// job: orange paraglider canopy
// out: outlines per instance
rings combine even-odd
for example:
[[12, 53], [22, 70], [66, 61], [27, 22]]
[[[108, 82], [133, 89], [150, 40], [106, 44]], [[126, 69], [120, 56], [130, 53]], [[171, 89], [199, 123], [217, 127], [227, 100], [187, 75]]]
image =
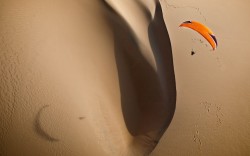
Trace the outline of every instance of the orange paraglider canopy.
[[211, 30], [206, 26], [198, 22], [194, 21], [187, 21], [183, 22], [180, 26], [181, 27], [186, 27], [194, 30], [203, 36], [209, 43], [212, 47], [214, 51], [216, 49], [218, 44], [217, 45], [217, 40], [215, 36]]

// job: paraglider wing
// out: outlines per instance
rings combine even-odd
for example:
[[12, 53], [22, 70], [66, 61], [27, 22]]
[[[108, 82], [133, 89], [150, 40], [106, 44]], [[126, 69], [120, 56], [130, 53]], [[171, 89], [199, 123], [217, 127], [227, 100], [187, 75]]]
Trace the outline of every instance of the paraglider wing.
[[181, 27], [186, 27], [194, 30], [203, 36], [209, 43], [212, 47], [214, 51], [216, 49], [218, 44], [217, 41], [216, 37], [215, 36], [211, 30], [209, 28], [202, 24], [198, 22], [194, 21], [187, 21], [183, 22], [180, 26]]

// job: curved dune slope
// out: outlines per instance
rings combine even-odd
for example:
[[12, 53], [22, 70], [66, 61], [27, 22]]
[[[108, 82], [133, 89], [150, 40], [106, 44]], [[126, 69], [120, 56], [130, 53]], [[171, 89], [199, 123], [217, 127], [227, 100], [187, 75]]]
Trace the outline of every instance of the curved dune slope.
[[120, 1], [111, 0], [107, 1], [95, 0], [88, 1], [84, 0], [72, 1], [68, 0], [42, 1], [25, 0], [21, 1], [10, 1], [0, 0], [0, 100], [0, 155], [50, 156], [55, 155], [75, 156], [86, 155], [115, 155], [134, 156], [147, 155], [151, 153], [168, 127], [174, 115], [176, 100], [176, 90], [171, 47], [169, 36], [164, 22], [160, 3], [153, 1], [128, 0]]
[[[134, 137], [133, 141], [140, 146], [142, 145], [145, 152], [150, 152], [156, 145], [167, 127], [170, 123], [174, 114], [176, 98], [175, 80], [174, 75], [172, 55], [170, 40], [168, 34], [163, 18], [160, 3], [156, 4], [153, 17], [147, 8], [138, 2], [141, 8], [145, 21], [139, 19], [136, 23], [128, 23], [133, 20], [133, 17], [128, 17], [119, 11], [119, 6], [111, 11], [116, 15], [111, 15], [111, 18], [114, 25], [115, 54], [116, 58], [121, 95], [121, 102], [124, 119], [129, 132]], [[150, 54], [153, 55], [154, 61], [155, 64], [151, 65], [147, 58]], [[140, 36], [139, 29], [143, 29], [145, 34]], [[143, 36], [144, 41], [139, 38]]]

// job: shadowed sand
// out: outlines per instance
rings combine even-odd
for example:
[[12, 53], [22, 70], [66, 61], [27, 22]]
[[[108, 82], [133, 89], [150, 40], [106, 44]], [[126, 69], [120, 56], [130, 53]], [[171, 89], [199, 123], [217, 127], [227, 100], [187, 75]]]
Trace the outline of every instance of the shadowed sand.
[[[171, 44], [163, 18], [161, 6], [158, 1], [142, 1], [138, 0], [120, 1], [85, 0], [79, 1], [58, 0], [54, 1], [37, 1], [25, 0], [21, 2], [17, 1], [7, 1], [1, 0], [0, 28], [1, 40], [0, 44], [1, 54], [0, 59], [1, 79], [0, 83], [1, 99], [1, 143], [1, 155], [67, 155], [116, 155], [133, 156], [148, 155], [156, 146], [171, 122], [175, 110], [176, 96], [175, 79], [173, 65]], [[54, 106], [45, 111], [48, 106]], [[54, 138], [54, 133], [60, 140]]]
[[[200, 155], [209, 156], [213, 155], [228, 156], [249, 155], [250, 135], [250, 84], [249, 63], [250, 39], [249, 22], [250, 0], [219, 0], [160, 0], [161, 4], [153, 0], [109, 0], [105, 1], [95, 0], [0, 0], [0, 156], [52, 156], [56, 155], [65, 156], [137, 156], [146, 155], [157, 156]], [[189, 20], [193, 20], [201, 22], [211, 28], [215, 34], [219, 45], [216, 51], [212, 51], [205, 40], [197, 33], [193, 31], [179, 28], [180, 23]], [[57, 138], [61, 140], [51, 142]], [[178, 94], [176, 101], [176, 89]]]
[[171, 45], [167, 30], [163, 18], [160, 3], [157, 3], [155, 10], [154, 16], [151, 20], [149, 9], [148, 11], [144, 6], [141, 6], [149, 23], [148, 28], [148, 37], [151, 49], [146, 49], [153, 52], [156, 64], [156, 70], [152, 67], [142, 54], [143, 48], [144, 45], [138, 39], [136, 35], [122, 16], [112, 10], [115, 15], [111, 15], [111, 19], [114, 23], [115, 47], [115, 51], [121, 94], [122, 110], [125, 122], [129, 132], [135, 137], [133, 142], [135, 143], [135, 148], [142, 148], [136, 146], [145, 146], [141, 152], [145, 154], [150, 153], [154, 148], [170, 123], [172, 119], [175, 110], [176, 94]]
[[[56, 155], [65, 156], [139, 156], [143, 155], [160, 156], [205, 155], [236, 156], [249, 155], [250, 146], [250, 76], [249, 72], [250, 62], [250, 41], [249, 0], [218, 0], [160, 0], [161, 4], [153, 0], [74, 0], [0, 0], [0, 156], [52, 156]], [[179, 29], [180, 23], [188, 20], [196, 20], [208, 26], [215, 33], [219, 45], [216, 51], [212, 51], [205, 40], [196, 32], [189, 30]], [[57, 138], [61, 140], [52, 142], [47, 140], [56, 140]], [[176, 101], [176, 89], [178, 94]], [[173, 68], [173, 59], [174, 64], [175, 74]]]

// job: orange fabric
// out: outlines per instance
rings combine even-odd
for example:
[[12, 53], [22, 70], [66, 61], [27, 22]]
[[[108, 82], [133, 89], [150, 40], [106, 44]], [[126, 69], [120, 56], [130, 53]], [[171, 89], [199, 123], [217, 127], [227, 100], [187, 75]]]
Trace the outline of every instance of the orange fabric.
[[208, 41], [211, 46], [212, 46], [213, 50], [215, 50], [217, 46], [216, 41], [210, 36], [213, 35], [214, 35], [212, 31], [207, 27], [204, 25], [200, 23], [195, 21], [191, 21], [191, 23], [185, 23], [185, 22], [180, 25], [180, 27], [186, 27], [192, 29], [196, 31], [200, 34]]

